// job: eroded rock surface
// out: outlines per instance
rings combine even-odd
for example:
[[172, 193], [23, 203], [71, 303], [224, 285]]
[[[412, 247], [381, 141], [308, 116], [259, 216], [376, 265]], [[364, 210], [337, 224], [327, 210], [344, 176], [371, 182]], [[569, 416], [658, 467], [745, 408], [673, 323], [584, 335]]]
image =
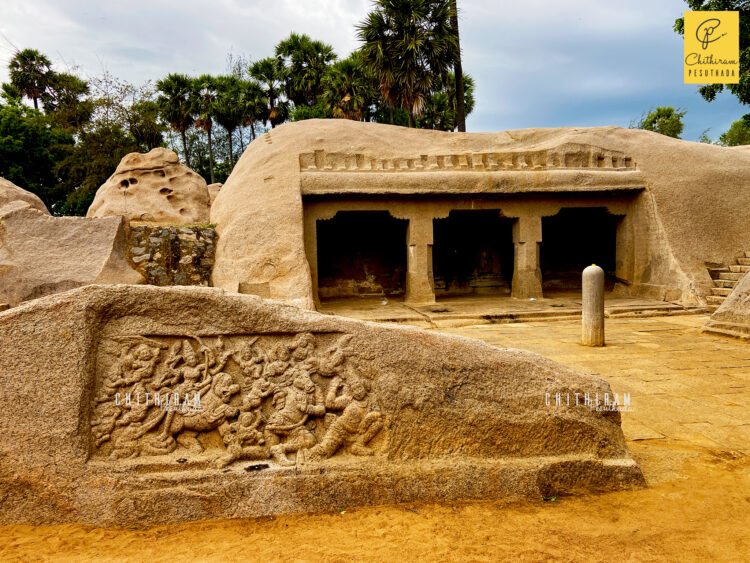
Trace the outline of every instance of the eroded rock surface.
[[95, 219], [76, 217], [53, 217], [19, 200], [0, 208], [0, 303], [4, 302], [14, 306], [24, 301], [94, 283], [140, 283], [144, 279], [127, 263], [126, 252], [125, 225], [122, 217], [114, 217]]
[[101, 217], [121, 215], [132, 222], [151, 224], [178, 224], [207, 223], [209, 219], [210, 198], [205, 180], [198, 174], [180, 163], [178, 157], [174, 152], [164, 148], [156, 148], [145, 154], [131, 153], [124, 157], [111, 177], [99, 189], [87, 213], [87, 217]]
[[28, 203], [31, 207], [49, 215], [49, 212], [40, 198], [34, 194], [21, 188], [13, 183], [3, 178], [0, 178], [0, 208], [10, 203], [17, 201], [22, 201]]
[[214, 183], [207, 186], [209, 194], [210, 200], [211, 205], [218, 195], [223, 185], [222, 183]]
[[296, 307], [212, 288], [124, 286], [91, 286], [28, 303], [0, 315], [0, 391], [7, 408], [0, 410], [0, 522], [38, 522], [82, 521], [100, 524], [146, 523], [324, 510], [345, 506], [414, 501], [445, 501], [474, 498], [515, 498], [627, 488], [644, 485], [641, 472], [627, 451], [617, 411], [598, 411], [583, 403], [583, 396], [614, 399], [608, 383], [525, 351], [495, 348], [479, 341], [403, 327], [390, 327], [303, 311]]

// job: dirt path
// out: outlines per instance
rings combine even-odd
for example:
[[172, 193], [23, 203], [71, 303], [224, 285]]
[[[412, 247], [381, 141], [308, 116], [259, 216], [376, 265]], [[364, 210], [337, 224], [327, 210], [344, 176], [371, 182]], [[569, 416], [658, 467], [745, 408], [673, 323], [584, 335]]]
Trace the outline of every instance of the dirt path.
[[40, 527], [0, 526], [0, 560], [150, 561], [332, 561], [494, 560], [613, 561], [750, 561], [750, 469], [749, 410], [750, 345], [697, 334], [702, 316], [613, 322], [608, 325], [609, 347], [604, 350], [584, 349], [576, 344], [577, 323], [540, 323], [536, 325], [495, 325], [452, 330], [497, 344], [535, 350], [553, 358], [598, 373], [609, 380], [615, 390], [632, 391], [634, 411], [623, 415], [626, 436], [650, 486], [644, 490], [516, 504], [495, 501], [362, 508], [327, 514], [285, 516], [247, 520], [192, 523], [143, 529], [101, 529], [78, 525]]

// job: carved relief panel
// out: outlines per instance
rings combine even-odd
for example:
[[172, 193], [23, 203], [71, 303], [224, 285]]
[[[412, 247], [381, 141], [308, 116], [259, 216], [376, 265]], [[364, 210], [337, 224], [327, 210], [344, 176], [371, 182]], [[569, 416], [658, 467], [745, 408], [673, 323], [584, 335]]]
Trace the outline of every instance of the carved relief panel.
[[351, 352], [352, 335], [328, 333], [300, 333], [267, 335], [163, 336], [146, 335], [109, 337], [100, 344], [97, 361], [97, 380], [91, 414], [91, 457], [128, 458], [186, 453], [208, 460], [220, 469], [238, 460], [272, 460], [281, 466], [321, 461], [336, 456], [368, 456], [374, 454], [384, 421], [370, 378], [359, 370]]

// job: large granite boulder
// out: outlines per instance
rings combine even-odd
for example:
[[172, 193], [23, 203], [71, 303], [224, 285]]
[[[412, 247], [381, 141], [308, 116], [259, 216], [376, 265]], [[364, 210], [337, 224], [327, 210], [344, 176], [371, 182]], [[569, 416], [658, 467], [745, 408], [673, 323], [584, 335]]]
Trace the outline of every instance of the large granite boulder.
[[133, 269], [126, 259], [126, 241], [124, 220], [120, 217], [93, 219], [78, 217], [54, 217], [31, 206], [23, 201], [17, 201], [0, 208], [0, 303], [7, 303], [13, 306], [24, 301], [94, 283], [142, 283], [143, 277]]
[[81, 521], [99, 524], [138, 524], [332, 509], [351, 505], [486, 498], [518, 499], [644, 486], [643, 476], [628, 451], [620, 426], [620, 413], [602, 406], [616, 398], [606, 382], [528, 352], [496, 348], [476, 340], [313, 313], [275, 301], [208, 288], [115, 285], [87, 287], [33, 301], [0, 314], [0, 523]]
[[207, 186], [209, 194], [210, 199], [210, 203], [213, 204], [221, 189], [223, 185], [222, 183], [214, 183]]
[[49, 212], [40, 198], [34, 194], [17, 186], [13, 183], [3, 178], [0, 178], [0, 208], [10, 203], [17, 201], [22, 201], [28, 203], [31, 207], [49, 215]]
[[131, 153], [124, 157], [111, 177], [99, 188], [87, 214], [88, 217], [101, 217], [122, 215], [132, 222], [143, 224], [181, 224], [208, 223], [209, 219], [210, 200], [206, 182], [201, 176], [179, 162], [178, 156], [172, 151], [164, 148], [156, 148], [145, 154]]
[[738, 282], [730, 294], [713, 314], [704, 326], [703, 331], [711, 333], [734, 337], [750, 341], [750, 273], [746, 273]]

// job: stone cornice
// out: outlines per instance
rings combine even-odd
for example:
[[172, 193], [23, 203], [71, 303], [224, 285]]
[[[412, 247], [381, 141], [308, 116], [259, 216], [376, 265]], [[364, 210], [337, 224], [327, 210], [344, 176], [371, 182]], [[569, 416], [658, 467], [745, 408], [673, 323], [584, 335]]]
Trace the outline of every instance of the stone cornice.
[[633, 158], [621, 152], [593, 146], [571, 143], [548, 149], [513, 151], [447, 154], [443, 155], [422, 155], [410, 157], [382, 158], [359, 153], [343, 153], [320, 150], [299, 155], [300, 171], [304, 173], [313, 172], [367, 172], [394, 173], [423, 172], [483, 172], [506, 171], [531, 171], [585, 169], [629, 171], [637, 169]]

